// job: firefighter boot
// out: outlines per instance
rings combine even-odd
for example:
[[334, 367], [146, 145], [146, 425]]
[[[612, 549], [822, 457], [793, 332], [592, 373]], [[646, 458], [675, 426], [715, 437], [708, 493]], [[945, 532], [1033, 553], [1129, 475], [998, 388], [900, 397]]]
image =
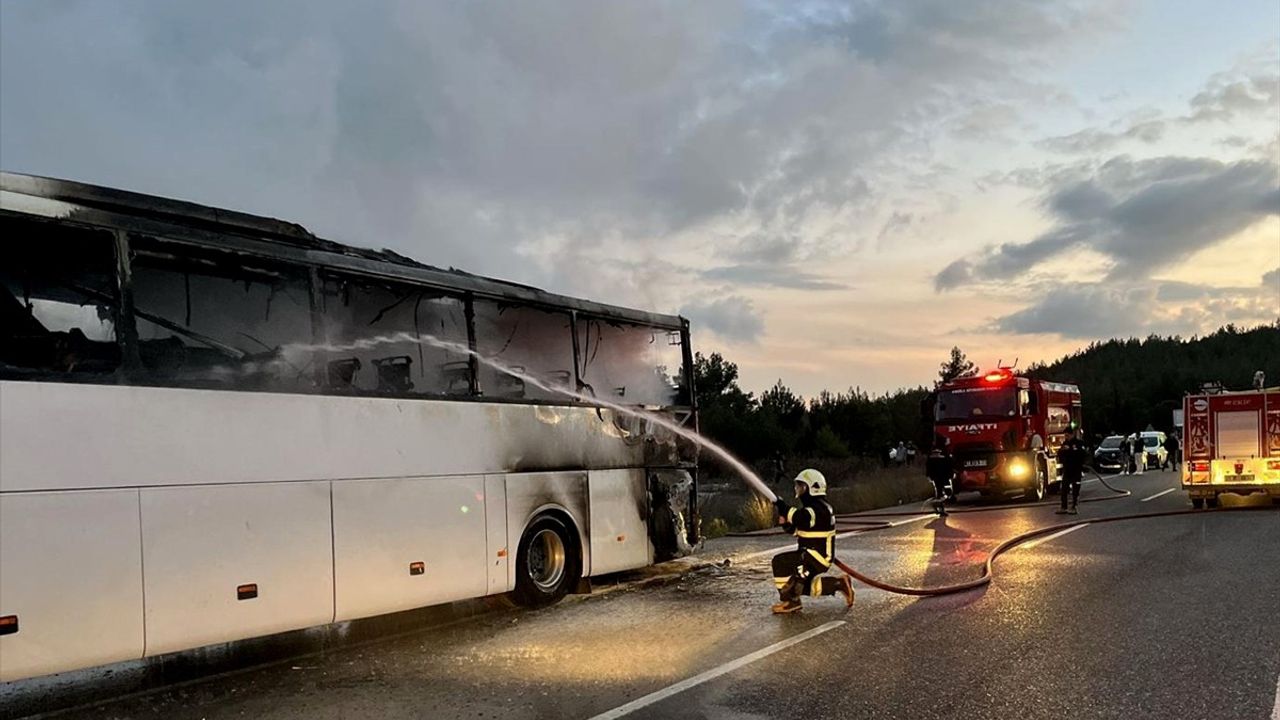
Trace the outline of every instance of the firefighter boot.
[[772, 606], [772, 613], [777, 614], [786, 614], [796, 612], [802, 609], [800, 597], [803, 591], [803, 581], [793, 576], [783, 587], [779, 589], [780, 601]]
[[773, 605], [771, 609], [773, 614], [790, 614], [802, 610], [802, 605], [800, 599], [796, 598], [778, 602]]
[[851, 579], [848, 575], [843, 575], [836, 579], [837, 583], [837, 593], [843, 595], [847, 608], [851, 608], [854, 604], [855, 594], [852, 584]]

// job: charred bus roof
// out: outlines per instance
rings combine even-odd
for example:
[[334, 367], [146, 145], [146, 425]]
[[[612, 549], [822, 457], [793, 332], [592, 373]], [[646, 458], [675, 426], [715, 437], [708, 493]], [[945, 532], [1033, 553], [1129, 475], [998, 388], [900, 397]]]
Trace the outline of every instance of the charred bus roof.
[[458, 269], [433, 267], [387, 249], [360, 248], [321, 238], [296, 223], [183, 201], [72, 181], [0, 171], [0, 210], [124, 230], [192, 244], [310, 265], [337, 268], [520, 304], [576, 311], [594, 317], [679, 331], [686, 322], [682, 317], [620, 307], [552, 293], [534, 287], [469, 273]]

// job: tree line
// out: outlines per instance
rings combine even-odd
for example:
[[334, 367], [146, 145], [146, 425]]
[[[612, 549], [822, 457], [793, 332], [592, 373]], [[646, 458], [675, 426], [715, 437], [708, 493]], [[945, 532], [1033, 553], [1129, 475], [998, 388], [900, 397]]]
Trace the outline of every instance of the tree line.
[[[924, 385], [873, 395], [856, 386], [842, 392], [823, 391], [807, 400], [787, 387], [781, 380], [758, 396], [740, 389], [738, 366], [718, 353], [696, 355], [693, 367], [702, 432], [751, 464], [782, 455], [789, 457], [844, 458], [855, 456], [879, 456], [888, 444], [911, 440], [923, 448], [931, 442], [931, 388]], [[1181, 397], [1208, 382], [1218, 382], [1228, 389], [1248, 389], [1257, 370], [1265, 371], [1269, 386], [1280, 385], [1280, 319], [1275, 324], [1244, 330], [1229, 325], [1207, 336], [1185, 339], [1177, 336], [1095, 342], [1077, 352], [1048, 364], [1034, 364], [1021, 373], [1039, 379], [1076, 384], [1081, 388], [1084, 410], [1084, 429], [1090, 437], [1117, 432], [1129, 433], [1150, 427], [1168, 430], [1172, 425], [1172, 411], [1181, 405]], [[972, 373], [978, 369], [955, 347], [933, 384]]]

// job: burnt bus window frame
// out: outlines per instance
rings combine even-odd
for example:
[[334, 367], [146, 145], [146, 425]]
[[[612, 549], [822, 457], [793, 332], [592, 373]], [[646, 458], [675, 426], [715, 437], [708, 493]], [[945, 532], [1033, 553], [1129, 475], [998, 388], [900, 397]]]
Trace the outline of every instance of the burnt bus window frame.
[[687, 410], [692, 409], [694, 394], [692, 390], [693, 376], [693, 364], [688, 323], [686, 319], [678, 329], [575, 311], [571, 315], [571, 331], [573, 335], [574, 360], [573, 377], [578, 391], [589, 395], [603, 391], [609, 395], [614, 395], [603, 388], [597, 388], [587, 382], [587, 374], [599, 350], [603, 335], [602, 330], [606, 325], [614, 331], [633, 331], [648, 332], [652, 338], [649, 342], [664, 343], [670, 347], [679, 347], [678, 364], [673, 367], [667, 364], [645, 367], [652, 372], [660, 368], [666, 370], [674, 390], [671, 403], [637, 403], [646, 406], [666, 409]]
[[[75, 222], [64, 219], [53, 219], [22, 213], [11, 212], [0, 208], [0, 236], [0, 249], [29, 240], [14, 240], [13, 236], [24, 227], [47, 238], [61, 232], [80, 235], [92, 244], [101, 243], [105, 252], [105, 276], [110, 279], [107, 289], [108, 296], [100, 298], [111, 311], [113, 342], [119, 356], [114, 369], [105, 372], [61, 371], [48, 368], [26, 367], [0, 362], [0, 380], [40, 381], [76, 384], [121, 384], [124, 380], [130, 357], [126, 350], [127, 325], [130, 321], [121, 311], [122, 299], [126, 294], [121, 285], [121, 269], [120, 230], [95, 224]], [[23, 298], [15, 298], [22, 304]]]
[[[475, 301], [482, 300], [570, 316], [570, 339], [578, 345], [578, 324], [595, 321], [647, 328], [660, 335], [679, 333], [683, 363], [680, 376], [685, 380], [671, 409], [680, 410], [683, 423], [697, 425], [692, 369], [692, 352], [688, 320], [682, 319], [680, 328], [617, 318], [551, 302], [541, 302], [421, 281], [401, 274], [302, 259], [293, 252], [276, 253], [251, 249], [235, 241], [240, 237], [220, 232], [205, 233], [209, 238], [188, 238], [181, 231], [171, 233], [129, 230], [112, 224], [77, 222], [63, 218], [53, 219], [0, 210], [0, 217], [24, 223], [102, 234], [115, 258], [113, 298], [116, 343], [120, 350], [121, 363], [113, 374], [83, 375], [29, 371], [0, 371], [0, 378], [19, 380], [47, 380], [76, 383], [188, 388], [232, 392], [258, 392], [347, 396], [351, 393], [333, 393], [323, 386], [323, 368], [316, 369], [309, 387], [284, 389], [266, 388], [215, 387], [165, 381], [148, 375], [141, 364], [134, 303], [132, 249], [136, 240], [153, 239], [173, 246], [176, 252], [224, 253], [296, 271], [307, 283], [311, 314], [311, 343], [318, 345], [325, 343], [324, 319], [320, 304], [323, 291], [321, 274], [344, 275], [361, 282], [391, 284], [416, 288], [428, 293], [458, 298], [463, 302], [469, 349], [476, 350]], [[471, 386], [468, 393], [444, 395], [372, 393], [359, 396], [572, 407], [582, 404], [575, 399], [551, 400], [486, 395], [481, 385], [478, 359], [469, 357]], [[572, 347], [574, 386], [580, 383], [581, 347]], [[212, 238], [231, 240], [223, 245]]]
[[[127, 263], [120, 269], [120, 282], [129, 301], [128, 336], [131, 347], [125, 349], [129, 357], [138, 359], [127, 375], [128, 384], [139, 386], [170, 387], [222, 391], [297, 394], [320, 394], [310, 367], [296, 367], [290, 359], [279, 351], [300, 341], [310, 345], [317, 342], [316, 315], [312, 306], [314, 291], [309, 267], [295, 262], [247, 253], [209, 243], [191, 243], [159, 233], [129, 233], [125, 242]], [[293, 297], [286, 288], [281, 294], [274, 285], [269, 288], [265, 306], [264, 322], [268, 322], [278, 294], [292, 299], [300, 312], [305, 304], [307, 332], [276, 347], [249, 350], [190, 327], [193, 297], [191, 283], [193, 277], [201, 278], [203, 282], [243, 284], [246, 295], [252, 286], [278, 284], [283, 288], [291, 282], [300, 297]], [[182, 355], [187, 356], [194, 349], [207, 356], [218, 350], [228, 356], [224, 366], [209, 365], [207, 377], [165, 377], [158, 368], [144, 362], [143, 341], [138, 329], [139, 318], [169, 333], [184, 347]], [[149, 272], [185, 276], [185, 322], [148, 313], [138, 307], [138, 277], [141, 257], [149, 258]], [[263, 341], [242, 330], [250, 328], [250, 322], [237, 320], [232, 324], [242, 327], [234, 333], [259, 345]], [[295, 375], [286, 387], [274, 374], [288, 375], [290, 369]], [[221, 378], [214, 377], [219, 368], [227, 370]], [[294, 319], [298, 327], [304, 324], [300, 319]], [[158, 345], [165, 340], [151, 339]]]
[[[386, 312], [416, 296], [409, 305], [414, 307], [414, 333], [424, 334], [418, 320], [420, 305], [427, 299], [444, 299], [456, 301], [461, 312], [462, 329], [466, 337], [450, 337], [442, 339], [475, 348], [473, 299], [469, 293], [447, 290], [428, 285], [325, 266], [314, 266], [311, 273], [312, 291], [316, 300], [317, 316], [315, 345], [328, 345], [358, 342], [354, 339], [341, 340], [330, 337], [333, 317], [327, 303], [341, 294], [347, 307], [352, 285], [383, 289], [404, 295], [375, 316], [375, 322]], [[469, 355], [464, 359], [451, 360], [446, 364], [465, 363], [465, 391], [452, 393], [447, 387], [441, 391], [411, 391], [399, 392], [382, 388], [372, 390], [353, 386], [345, 388], [335, 387], [327, 369], [345, 358], [334, 358], [328, 350], [317, 351], [317, 372], [323, 375], [320, 392], [327, 395], [416, 399], [467, 400], [478, 394], [478, 381], [475, 358]], [[425, 377], [421, 370], [428, 345], [418, 344], [411, 359], [420, 364], [419, 374]], [[356, 372], [365, 372], [362, 364]], [[410, 376], [414, 370], [410, 362]], [[442, 376], [448, 372], [442, 368]]]

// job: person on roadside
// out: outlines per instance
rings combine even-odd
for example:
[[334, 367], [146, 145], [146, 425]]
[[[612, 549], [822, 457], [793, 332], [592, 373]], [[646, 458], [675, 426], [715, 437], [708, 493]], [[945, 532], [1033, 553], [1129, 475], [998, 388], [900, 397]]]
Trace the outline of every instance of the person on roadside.
[[1126, 475], [1132, 474], [1133, 468], [1131, 446], [1128, 437], [1122, 439], [1119, 445], [1121, 468], [1121, 472]]
[[1144, 474], [1147, 462], [1147, 455], [1143, 437], [1141, 431], [1134, 433], [1132, 440], [1133, 447], [1132, 452], [1134, 457], [1135, 471], [1138, 474]]
[[797, 549], [780, 553], [772, 558], [773, 577], [781, 600], [771, 607], [774, 614], [792, 613], [802, 609], [801, 598], [806, 594], [814, 597], [842, 595], [848, 608], [853, 606], [854, 592], [850, 578], [846, 575], [835, 577], [822, 576], [833, 564], [836, 529], [834, 509], [826, 502], [826, 481], [822, 473], [813, 469], [805, 469], [796, 476], [794, 483], [796, 496], [800, 503], [800, 507], [792, 507], [780, 498], [774, 500], [779, 523], [785, 531], [797, 537]]
[[904, 441], [900, 441], [894, 451], [894, 457], [897, 467], [902, 467], [905, 463], [907, 459], [907, 449]]
[[940, 518], [948, 515], [944, 503], [954, 500], [954, 488], [953, 481], [955, 472], [953, 459], [948, 450], [946, 441], [944, 440], [934, 446], [925, 460], [925, 476], [934, 484], [935, 494], [933, 500], [933, 505]]
[[[1062, 467], [1062, 479], [1060, 483], [1060, 507], [1057, 514], [1076, 514], [1084, 468], [1089, 458], [1088, 446], [1078, 438], [1076, 429], [1072, 427], [1067, 430], [1066, 436], [1058, 451], [1058, 458]], [[1068, 497], [1070, 493], [1070, 505], [1068, 509]]]
[[774, 487], [780, 487], [784, 481], [785, 473], [785, 459], [782, 452], [779, 450], [773, 453], [770, 463], [772, 474], [771, 480]]
[[1171, 465], [1174, 472], [1178, 472], [1180, 468], [1181, 451], [1180, 442], [1177, 436], [1176, 430], [1167, 436], [1164, 445], [1166, 452], [1166, 458], [1165, 465], [1166, 467]]

